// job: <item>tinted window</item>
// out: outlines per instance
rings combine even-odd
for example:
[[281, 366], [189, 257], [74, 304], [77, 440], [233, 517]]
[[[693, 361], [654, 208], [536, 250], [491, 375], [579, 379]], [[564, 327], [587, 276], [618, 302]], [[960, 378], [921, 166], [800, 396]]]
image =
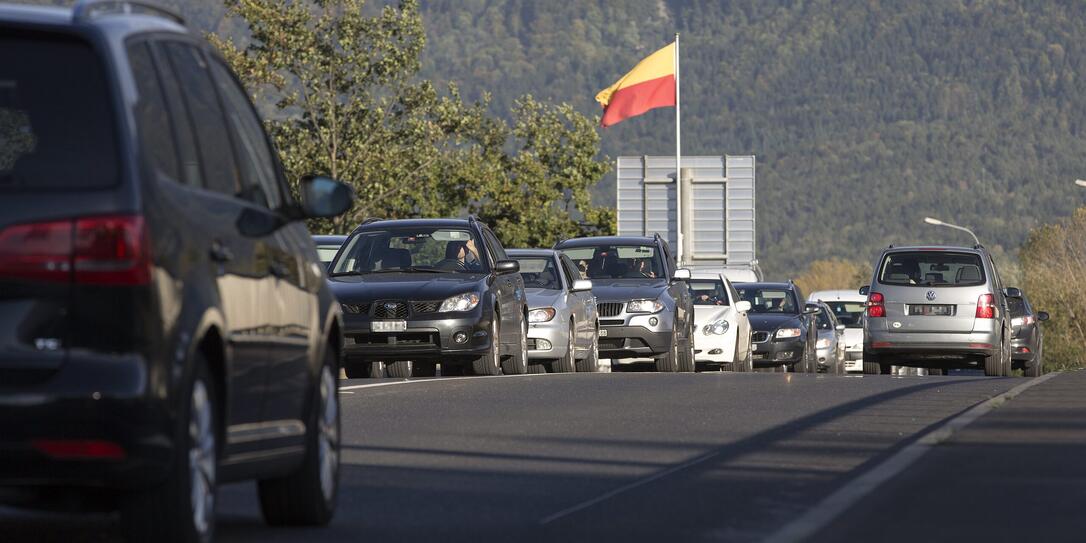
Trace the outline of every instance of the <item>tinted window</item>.
[[182, 94], [192, 121], [203, 168], [204, 186], [212, 190], [233, 196], [239, 192], [238, 174], [221, 107], [207, 69], [207, 64], [201, 52], [192, 46], [170, 41], [165, 47], [178, 79], [182, 84]]
[[518, 257], [514, 259], [517, 260], [520, 266], [520, 273], [524, 280], [524, 286], [527, 288], [536, 288], [558, 290], [562, 288], [558, 270], [553, 258], [539, 257], [535, 258], [529, 257]]
[[861, 319], [865, 309], [865, 302], [834, 301], [826, 302], [834, 313], [840, 323], [849, 328], [862, 328], [862, 323]]
[[718, 280], [695, 280], [685, 282], [691, 294], [694, 305], [704, 305], [727, 306], [729, 305], [727, 292], [724, 283]]
[[502, 245], [495, 235], [488, 229], [484, 229], [484, 235], [494, 260], [494, 261], [501, 260], [507, 260], [508, 258], [507, 254], [506, 254]]
[[13, 36], [6, 30], [7, 36], [0, 37], [0, 190], [82, 189], [107, 187], [117, 183], [119, 173], [113, 114], [109, 89], [102, 64], [92, 48], [84, 42], [27, 34]]
[[834, 325], [830, 313], [824, 309], [821, 309], [817, 316], [817, 328], [821, 330], [829, 330], [834, 329]]
[[155, 60], [163, 92], [171, 118], [182, 182], [195, 187], [204, 187], [203, 175], [193, 127], [191, 116], [183, 98], [180, 85], [168, 59], [159, 46], [148, 44]]
[[586, 277], [590, 279], [638, 279], [666, 277], [661, 256], [653, 246], [590, 246], [588, 247], [573, 247], [562, 250], [581, 268], [585, 270]]
[[180, 178], [171, 121], [149, 48], [144, 42], [129, 47], [128, 52], [133, 77], [138, 88], [139, 98], [135, 109], [141, 144], [141, 153], [155, 170], [176, 180]]
[[559, 253], [559, 257], [563, 267], [568, 284], [572, 287], [573, 282], [583, 279], [583, 276], [581, 272], [566, 255]]
[[365, 231], [352, 236], [347, 242], [332, 266], [332, 274], [362, 274], [388, 272], [432, 273], [437, 272], [481, 272], [486, 270], [477, 248], [479, 244], [473, 235], [465, 229], [451, 228], [404, 228]]
[[339, 245], [318, 245], [317, 248], [318, 255], [321, 262], [327, 264], [333, 260], [340, 247]]
[[960, 286], [981, 285], [985, 283], [985, 278], [982, 261], [979, 255], [971, 253], [959, 253], [943, 251], [917, 251], [915, 252], [897, 252], [888, 254], [883, 260], [878, 277], [879, 283], [891, 285], [950, 286]]
[[272, 153], [262, 126], [245, 94], [225, 67], [217, 59], [211, 62], [213, 76], [223, 98], [238, 155], [238, 161], [243, 182], [242, 196], [251, 201], [274, 209], [281, 205], [281, 194]]
[[1012, 317], [1020, 317], [1028, 314], [1028, 310], [1025, 301], [1021, 298], [1011, 297], [1007, 297], [1008, 308]]
[[748, 287], [736, 287], [740, 299], [751, 302], [751, 313], [781, 313], [798, 314], [798, 306], [791, 291], [783, 289]]

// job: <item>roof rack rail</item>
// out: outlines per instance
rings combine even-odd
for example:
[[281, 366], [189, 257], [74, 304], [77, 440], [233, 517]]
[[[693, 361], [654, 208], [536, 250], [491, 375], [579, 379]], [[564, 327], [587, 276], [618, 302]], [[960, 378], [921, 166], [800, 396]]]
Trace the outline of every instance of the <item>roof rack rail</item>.
[[386, 220], [385, 219], [378, 217], [371, 217], [373, 216], [364, 218], [360, 224], [363, 225], [382, 220]]
[[183, 16], [172, 8], [158, 3], [146, 0], [79, 0], [73, 8], [72, 20], [77, 23], [89, 21], [102, 14], [131, 14], [135, 13], [152, 14], [170, 19], [183, 26], [186, 24]]

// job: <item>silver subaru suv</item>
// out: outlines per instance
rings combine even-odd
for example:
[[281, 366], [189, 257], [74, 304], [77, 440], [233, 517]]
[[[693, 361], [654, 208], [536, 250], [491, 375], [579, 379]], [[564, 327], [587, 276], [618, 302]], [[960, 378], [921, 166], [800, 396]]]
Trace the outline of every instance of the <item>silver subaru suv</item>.
[[955, 368], [983, 368], [987, 376], [1011, 375], [1011, 320], [1006, 299], [1020, 294], [1017, 288], [1004, 288], [990, 254], [981, 245], [971, 247], [890, 247], [884, 250], [876, 263], [872, 283], [859, 289], [867, 298], [863, 351], [864, 374], [890, 374], [892, 366], [923, 367], [936, 374]]

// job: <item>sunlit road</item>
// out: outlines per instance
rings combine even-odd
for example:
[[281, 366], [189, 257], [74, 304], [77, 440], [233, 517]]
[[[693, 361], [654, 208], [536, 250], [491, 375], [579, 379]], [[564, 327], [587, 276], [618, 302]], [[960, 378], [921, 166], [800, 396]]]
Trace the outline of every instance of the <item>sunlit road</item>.
[[[852, 376], [844, 377], [759, 373], [652, 374], [621, 373], [440, 379], [357, 388], [378, 381], [343, 381], [342, 403], [344, 439], [342, 487], [338, 515], [326, 529], [271, 529], [262, 525], [253, 483], [224, 487], [219, 504], [219, 536], [222, 541], [295, 541], [662, 540], [759, 541], [939, 422], [1027, 381], [1021, 378]], [[9, 511], [0, 514], [0, 528], [4, 541], [116, 541], [116, 522], [112, 517], [29, 516]]]

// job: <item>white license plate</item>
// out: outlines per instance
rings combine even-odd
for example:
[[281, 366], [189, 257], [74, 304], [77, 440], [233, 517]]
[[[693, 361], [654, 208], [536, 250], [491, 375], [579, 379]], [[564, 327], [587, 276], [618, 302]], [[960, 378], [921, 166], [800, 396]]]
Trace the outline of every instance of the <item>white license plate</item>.
[[397, 332], [404, 331], [408, 328], [405, 320], [396, 320], [392, 321], [371, 321], [371, 330], [374, 332]]
[[752, 343], [751, 346], [751, 350], [753, 351], [757, 351], [758, 349], [758, 345]]
[[599, 336], [602, 337], [606, 337], [608, 334], [608, 330], [604, 329], [600, 329], [599, 332]]

